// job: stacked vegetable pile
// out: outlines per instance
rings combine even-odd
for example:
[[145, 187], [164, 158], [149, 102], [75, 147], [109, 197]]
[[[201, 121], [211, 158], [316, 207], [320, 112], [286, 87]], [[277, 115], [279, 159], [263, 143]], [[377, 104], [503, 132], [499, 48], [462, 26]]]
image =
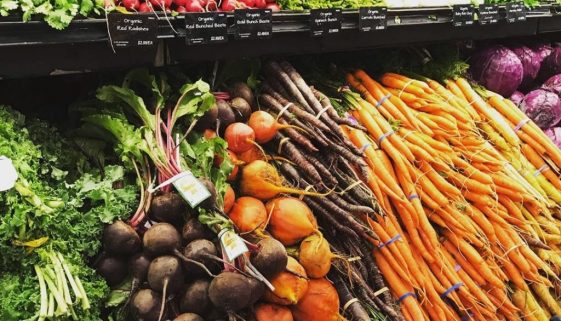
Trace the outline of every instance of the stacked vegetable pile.
[[275, 0], [226, 0], [222, 1], [210, 0], [151, 0], [147, 1], [137, 0], [119, 0], [114, 3], [119, 6], [117, 9], [131, 12], [139, 12], [143, 13], [150, 12], [158, 12], [162, 11], [175, 14], [179, 13], [196, 12], [225, 11], [224, 12], [232, 11], [236, 9], [249, 9], [253, 8], [260, 9], [270, 9], [275, 12], [280, 11], [280, 7]]
[[25, 0], [0, 0], [0, 16], [6, 16], [18, 14], [22, 16], [22, 20], [26, 22], [37, 17], [42, 18], [50, 27], [60, 30], [65, 29], [75, 18], [100, 17], [105, 17], [105, 14], [114, 11], [125, 12], [138, 12], [142, 13], [155, 12], [163, 18], [168, 18], [166, 14], [175, 15], [188, 12], [231, 11], [236, 9], [267, 8], [273, 11], [280, 11], [280, 7], [275, 0], [225, 0], [221, 1], [211, 0], [91, 0], [74, 0], [64, 1], [42, 0], [37, 1]]
[[429, 79], [412, 79], [396, 74], [384, 74], [379, 84], [361, 70], [347, 75], [347, 81], [360, 95], [347, 91], [343, 95], [352, 114], [368, 131], [347, 128], [347, 133], [357, 147], [363, 149], [373, 173], [370, 185], [384, 211], [371, 224], [380, 238], [380, 249], [374, 251], [376, 261], [392, 292], [400, 300], [403, 314], [407, 320], [458, 320], [468, 318], [479, 320], [544, 320], [561, 315], [561, 309], [557, 296], [560, 269], [558, 239], [560, 235], [559, 206], [561, 152], [530, 119], [510, 101], [495, 93], [483, 91], [481, 97], [464, 79], [448, 80], [445, 87]]
[[[347, 304], [348, 312], [353, 320], [368, 320], [369, 316], [363, 306], [369, 306], [383, 312], [393, 320], [401, 320], [402, 316], [393, 309], [393, 300], [384, 290], [385, 286], [370, 253], [377, 241], [377, 237], [368, 224], [368, 216], [376, 212], [377, 206], [356, 172], [368, 172], [367, 164], [359, 157], [362, 153], [346, 137], [339, 125], [344, 124], [358, 128], [362, 127], [340, 117], [324, 94], [308, 86], [301, 76], [289, 63], [285, 62], [269, 62], [264, 69], [266, 75], [258, 100], [261, 110], [256, 110], [255, 98], [249, 89], [240, 84], [231, 105], [240, 106], [235, 101], [243, 98], [256, 111], [236, 113], [237, 119], [248, 123], [236, 122], [227, 126], [224, 135], [230, 150], [238, 155], [234, 161], [240, 164], [239, 193], [244, 196], [238, 198], [228, 214], [241, 232], [262, 235], [264, 230], [287, 247], [287, 252], [299, 261], [289, 258], [287, 269], [310, 278], [306, 291], [306, 281], [292, 282], [289, 277], [282, 274], [271, 281], [275, 288], [271, 295], [265, 294], [266, 301], [284, 305], [293, 305], [292, 312], [295, 320], [337, 320], [339, 307], [337, 293], [325, 278], [328, 274], [335, 283], [343, 304]], [[282, 193], [301, 194], [300, 199], [279, 195]], [[318, 291], [333, 293], [323, 298], [315, 296]], [[363, 258], [345, 262], [343, 255]], [[275, 164], [284, 176], [278, 174]], [[360, 301], [352, 300], [355, 295]], [[333, 265], [337, 270], [331, 271]]]
[[511, 99], [525, 113], [559, 145], [561, 141], [561, 128], [555, 128], [561, 120], [560, 76], [561, 72], [559, 58], [561, 54], [561, 47], [553, 47], [548, 44], [541, 44], [531, 48], [523, 45], [517, 45], [509, 48], [502, 46], [493, 46], [482, 49], [473, 56], [471, 66], [471, 74], [475, 80], [489, 89]]
[[104, 1], [81, 0], [59, 1], [45, 0], [41, 1], [11, 0], [2, 0], [0, 3], [0, 16], [5, 16], [17, 14], [21, 14], [23, 22], [30, 21], [33, 17], [39, 15], [51, 27], [55, 29], [61, 30], [65, 28], [78, 16], [86, 17], [90, 15], [100, 15], [103, 11], [104, 5]]
[[385, 2], [382, 0], [345, 0], [339, 1], [325, 0], [309, 1], [287, 0], [279, 0], [278, 2], [281, 7], [285, 10], [291, 10], [300, 11], [309, 9], [332, 8], [354, 9], [362, 7], [373, 6], [382, 6]]
[[[73, 143], [42, 122], [26, 120], [23, 115], [1, 105], [0, 110], [0, 155], [11, 160], [17, 172], [18, 177], [14, 187], [0, 193], [0, 251], [0, 319], [5, 320], [76, 320], [100, 320], [100, 313], [109, 290], [106, 284], [88, 265], [86, 259], [95, 255], [100, 248], [103, 223], [127, 215], [132, 209], [136, 200], [135, 186], [125, 177], [123, 168], [119, 166], [105, 166], [102, 171], [95, 168]], [[8, 179], [4, 175], [1, 180]]]
[[[121, 83], [99, 87], [95, 98], [74, 105], [72, 111], [81, 121], [69, 142], [43, 123], [25, 122], [21, 114], [1, 108], [0, 154], [13, 160], [19, 177], [14, 188], [0, 194], [0, 236], [3, 255], [0, 261], [0, 316], [4, 320], [174, 320], [179, 321], [258, 320], [334, 321], [346, 318], [353, 320], [545, 320], [561, 314], [557, 291], [561, 290], [561, 214], [561, 152], [513, 102], [485, 89], [471, 87], [464, 78], [445, 80], [445, 85], [419, 76], [415, 79], [392, 73], [383, 74], [379, 84], [361, 69], [347, 75], [348, 87], [340, 87], [332, 99], [308, 84], [290, 63], [271, 61], [264, 65], [257, 95], [244, 81], [231, 84], [223, 92], [213, 91], [205, 81], [190, 82], [174, 73], [132, 70]], [[89, 263], [106, 282], [95, 276]]]
[[[229, 92], [210, 92], [209, 86], [201, 81], [177, 87], [165, 74], [150, 74], [145, 70], [130, 71], [120, 86], [110, 85], [98, 88], [96, 100], [84, 102], [76, 108], [82, 114], [83, 126], [75, 132], [83, 139], [105, 144], [137, 176], [140, 198], [137, 210], [127, 222], [118, 221], [106, 227], [103, 236], [103, 251], [94, 266], [113, 289], [111, 305], [118, 306], [111, 314], [114, 319], [122, 319], [128, 310], [135, 319], [213, 320], [251, 316], [259, 321], [275, 319], [277, 315], [296, 320], [338, 320], [340, 316], [339, 294], [348, 314], [359, 320], [370, 320], [371, 311], [382, 311], [395, 320], [403, 319], [393, 308], [394, 301], [385, 291], [384, 283], [370, 254], [377, 237], [368, 224], [367, 215], [375, 213], [376, 204], [352, 168], [368, 171], [367, 165], [360, 157], [361, 153], [345, 136], [339, 125], [344, 123], [361, 128], [338, 116], [326, 97], [306, 85], [300, 75], [287, 62], [268, 64], [270, 86], [258, 101], [277, 113], [276, 117], [263, 110], [259, 110], [252, 91], [245, 83], [235, 83]], [[303, 94], [313, 107], [301, 107], [285, 90]], [[208, 190], [210, 197], [199, 203], [191, 202], [193, 197]], [[294, 186], [290, 186], [274, 165], [283, 170]], [[198, 179], [176, 184], [191, 174]], [[319, 153], [319, 147], [328, 147], [329, 153]], [[301, 194], [301, 200], [288, 194]]]

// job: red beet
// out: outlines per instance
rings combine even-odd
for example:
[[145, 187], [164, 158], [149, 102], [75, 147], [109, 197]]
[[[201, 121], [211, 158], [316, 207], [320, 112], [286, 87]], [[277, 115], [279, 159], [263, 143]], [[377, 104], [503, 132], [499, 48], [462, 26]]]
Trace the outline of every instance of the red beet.
[[123, 5], [126, 9], [134, 11], [134, 10], [138, 10], [140, 6], [140, 1], [138, 0], [123, 0], [122, 3]]
[[209, 0], [207, 4], [205, 5], [205, 9], [208, 11], [217, 11], [218, 9], [218, 5], [216, 1], [214, 0]]
[[162, 6], [163, 4], [164, 8], [168, 8], [171, 6], [172, 2], [172, 0], [149, 0], [152, 5], [155, 9], [162, 9]]
[[281, 10], [280, 6], [276, 3], [268, 3], [266, 7], [267, 8], [272, 10], [272, 12], [277, 12]]
[[147, 4], [148, 3], [142, 2], [139, 6], [139, 7], [138, 11], [142, 13], [152, 12], [153, 10], [154, 9]]
[[239, 2], [240, 2], [246, 5], [246, 6], [251, 8], [255, 7], [255, 0], [239, 0]]
[[185, 7], [188, 12], [204, 12], [204, 8], [203, 8], [198, 0], [187, 0], [186, 3]]
[[221, 5], [221, 7], [220, 7], [222, 11], [234, 11], [236, 8], [236, 0], [224, 0]]

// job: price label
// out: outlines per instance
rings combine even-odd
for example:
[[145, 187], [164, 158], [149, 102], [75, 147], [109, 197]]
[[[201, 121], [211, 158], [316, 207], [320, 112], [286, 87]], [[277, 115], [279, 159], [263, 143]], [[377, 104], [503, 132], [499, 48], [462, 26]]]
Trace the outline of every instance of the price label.
[[339, 33], [341, 29], [342, 13], [342, 9], [314, 9], [310, 11], [310, 25], [311, 35], [315, 37], [323, 36], [325, 34], [332, 34]]
[[223, 229], [218, 235], [223, 251], [226, 255], [229, 261], [232, 261], [239, 256], [247, 252], [248, 252], [248, 248], [242, 239], [234, 231], [227, 229]]
[[186, 31], [186, 44], [189, 45], [219, 43], [227, 42], [227, 18], [226, 13], [220, 12], [205, 12], [203, 13], [189, 13], [185, 15]]
[[109, 32], [110, 40], [114, 48], [141, 47], [151, 47], [156, 44], [157, 38], [158, 23], [156, 17], [153, 15], [139, 14], [130, 14], [112, 13], [108, 15]]
[[523, 2], [511, 2], [506, 4], [506, 14], [507, 22], [512, 23], [526, 21], [526, 7], [525, 7]]
[[0, 192], [9, 190], [15, 186], [15, 183], [18, 177], [18, 174], [13, 164], [11, 159], [4, 156], [0, 156]]
[[386, 29], [387, 23], [387, 7], [363, 7], [359, 9], [359, 31], [363, 32], [367, 32], [375, 30], [382, 30]]
[[474, 21], [474, 9], [473, 5], [454, 5], [453, 8], [452, 22], [454, 27], [460, 27], [464, 26], [473, 25]]
[[241, 10], [235, 10], [234, 14], [235, 18], [235, 35], [237, 39], [266, 39], [272, 37], [272, 9], [243, 9]]
[[498, 5], [491, 5], [481, 4], [482, 5], [479, 5], [478, 13], [479, 11], [478, 20], [480, 25], [483, 25], [494, 24], [498, 23], [499, 15], [499, 9]]
[[174, 181], [173, 179], [173, 184], [176, 189], [179, 193], [189, 204], [193, 209], [202, 202], [211, 196], [210, 192], [207, 189], [191, 172], [182, 172]]

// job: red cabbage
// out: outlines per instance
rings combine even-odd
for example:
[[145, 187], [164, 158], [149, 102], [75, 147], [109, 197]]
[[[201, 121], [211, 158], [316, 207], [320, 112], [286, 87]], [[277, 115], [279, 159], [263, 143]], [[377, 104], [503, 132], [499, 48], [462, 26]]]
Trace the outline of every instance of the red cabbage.
[[561, 127], [552, 127], [554, 128], [550, 128], [544, 131], [547, 136], [551, 139], [558, 148], [561, 148]]
[[553, 92], [542, 89], [536, 89], [527, 94], [519, 106], [520, 109], [542, 129], [546, 129], [555, 125], [561, 121], [561, 100], [558, 95]]
[[511, 50], [503, 46], [498, 45], [487, 48], [475, 54], [470, 67], [470, 71], [473, 79], [490, 90], [495, 92], [505, 97], [509, 97], [521, 84], [523, 75], [523, 67], [522, 63], [516, 54]]
[[524, 98], [524, 94], [523, 93], [519, 91], [515, 91], [509, 98], [512, 102], [514, 102], [518, 107]]
[[542, 84], [541, 88], [544, 89], [551, 91], [557, 94], [557, 95], [561, 95], [561, 74], [558, 74], [551, 77]]
[[522, 82], [520, 86], [526, 88], [532, 85], [540, 69], [541, 61], [536, 52], [525, 46], [520, 45], [510, 49], [517, 55], [521, 62], [523, 67], [523, 77]]
[[555, 47], [547, 57], [542, 62], [538, 78], [544, 80], [554, 75], [561, 73], [561, 47]]
[[553, 49], [553, 48], [550, 44], [546, 43], [542, 43], [532, 47], [532, 49], [537, 55], [538, 60], [539, 58], [539, 63], [541, 64], [543, 60], [548, 57]]

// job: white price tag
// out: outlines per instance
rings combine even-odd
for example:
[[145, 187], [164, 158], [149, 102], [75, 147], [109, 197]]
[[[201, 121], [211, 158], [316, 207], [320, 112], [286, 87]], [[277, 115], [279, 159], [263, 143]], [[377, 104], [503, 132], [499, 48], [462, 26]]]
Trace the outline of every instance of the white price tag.
[[223, 229], [218, 235], [223, 249], [229, 261], [233, 261], [235, 259], [239, 256], [249, 251], [246, 245], [242, 239], [233, 230], [227, 229]]
[[4, 156], [0, 156], [0, 192], [9, 190], [9, 189], [13, 188], [18, 177], [17, 172], [11, 160]]
[[194, 208], [202, 202], [211, 196], [210, 192], [206, 188], [191, 172], [183, 172], [181, 177], [172, 182], [173, 184], [182, 197], [187, 201], [192, 208]]

